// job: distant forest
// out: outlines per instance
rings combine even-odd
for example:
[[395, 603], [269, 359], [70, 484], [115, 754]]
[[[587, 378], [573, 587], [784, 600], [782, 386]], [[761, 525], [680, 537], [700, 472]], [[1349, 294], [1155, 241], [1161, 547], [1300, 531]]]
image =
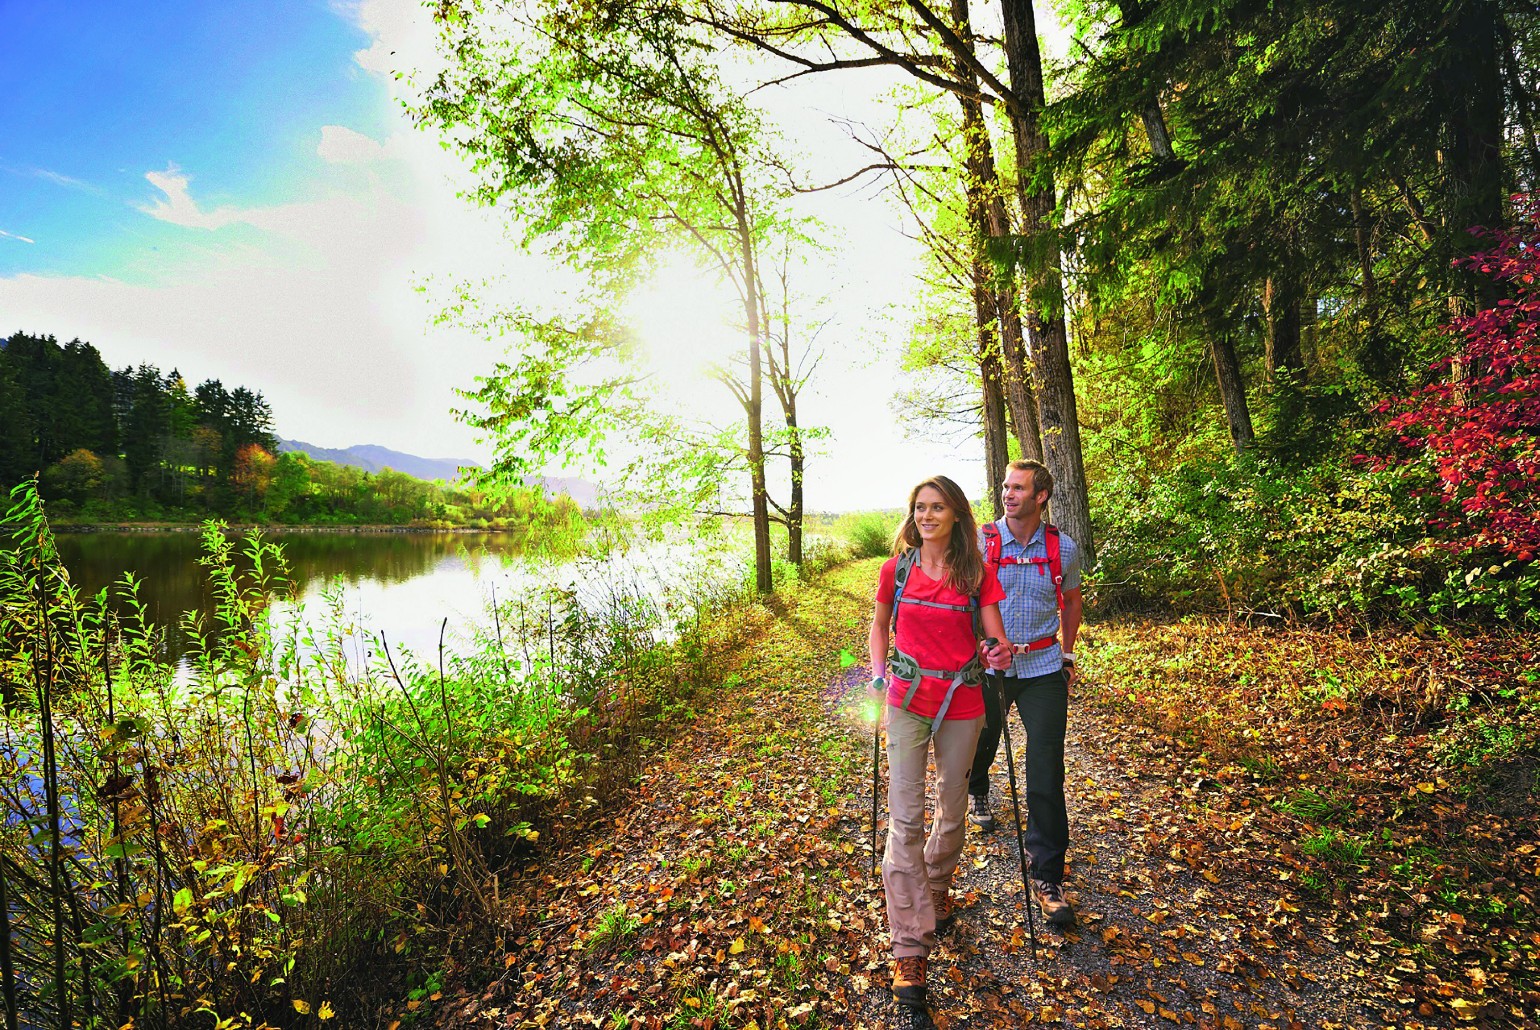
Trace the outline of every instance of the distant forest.
[[190, 389], [178, 369], [165, 374], [150, 364], [111, 370], [93, 344], [76, 339], [61, 346], [54, 337], [17, 333], [0, 342], [0, 482], [5, 489], [37, 474], [51, 517], [64, 522], [194, 521], [211, 516], [283, 524], [406, 524], [538, 529], [566, 534], [581, 531], [581, 512], [567, 496], [548, 501], [538, 488], [497, 498], [478, 490], [425, 481], [388, 469], [374, 473], [279, 451], [270, 408], [260, 392], [210, 379]]

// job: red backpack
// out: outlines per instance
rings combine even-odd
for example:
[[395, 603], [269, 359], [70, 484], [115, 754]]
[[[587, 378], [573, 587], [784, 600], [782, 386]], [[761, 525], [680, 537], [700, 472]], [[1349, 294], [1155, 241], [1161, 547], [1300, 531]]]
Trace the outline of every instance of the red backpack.
[[982, 527], [986, 563], [998, 570], [1003, 565], [1037, 565], [1040, 574], [1050, 574], [1054, 583], [1059, 610], [1063, 610], [1062, 571], [1060, 551], [1060, 530], [1050, 523], [1044, 525], [1044, 538], [1046, 558], [1007, 558], [1002, 556], [1002, 540], [998, 524], [991, 521]]

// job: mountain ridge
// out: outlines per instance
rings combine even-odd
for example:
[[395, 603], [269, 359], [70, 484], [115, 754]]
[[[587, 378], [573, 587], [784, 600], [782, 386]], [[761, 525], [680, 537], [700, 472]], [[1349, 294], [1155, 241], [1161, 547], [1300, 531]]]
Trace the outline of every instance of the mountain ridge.
[[[431, 458], [398, 451], [376, 444], [359, 444], [344, 448], [329, 448], [277, 436], [280, 453], [299, 452], [314, 459], [357, 468], [374, 474], [386, 468], [424, 480], [442, 480], [453, 483], [463, 481], [462, 469], [479, 470], [483, 466], [469, 459]], [[537, 481], [548, 494], [565, 493], [583, 508], [593, 508], [597, 502], [597, 490], [593, 484], [577, 477], [538, 477]]]

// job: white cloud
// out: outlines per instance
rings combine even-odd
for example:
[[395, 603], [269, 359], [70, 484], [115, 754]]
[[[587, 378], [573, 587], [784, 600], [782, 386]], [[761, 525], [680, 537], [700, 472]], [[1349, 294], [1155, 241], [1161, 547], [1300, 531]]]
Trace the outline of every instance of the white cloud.
[[225, 207], [206, 212], [199, 209], [189, 194], [190, 178], [174, 164], [169, 164], [163, 172], [149, 171], [144, 178], [165, 195], [152, 204], [138, 206], [139, 210], [157, 219], [183, 227], [216, 230], [243, 219], [237, 209]]
[[326, 125], [321, 128], [321, 139], [316, 152], [325, 161], [335, 164], [359, 164], [375, 162], [385, 156], [385, 148], [377, 141], [352, 129], [338, 125]]
[[34, 174], [38, 177], [63, 187], [97, 194], [101, 192], [100, 188], [76, 178], [46, 169], [35, 169]]
[[[170, 165], [145, 175], [158, 194], [138, 210], [189, 231], [175, 248], [141, 249], [110, 279], [94, 273], [68, 278], [25, 275], [0, 280], [0, 306], [14, 327], [93, 341], [113, 367], [149, 362], [196, 380], [215, 378], [261, 391], [273, 407], [278, 432], [324, 446], [376, 443], [412, 453], [485, 460], [490, 454], [448, 412], [460, 403], [453, 392], [489, 370], [507, 341], [488, 342], [431, 321], [446, 297], [425, 296], [422, 284], [480, 283], [479, 294], [499, 301], [544, 300], [570, 286], [571, 274], [518, 251], [505, 240], [506, 215], [477, 209], [455, 194], [471, 183], [462, 158], [440, 148], [436, 135], [415, 129], [397, 106], [412, 90], [411, 78], [394, 78], [395, 71], [431, 73], [437, 66], [431, 13], [416, 0], [364, 0], [343, 10], [372, 40], [353, 59], [388, 88], [393, 129], [375, 138], [341, 125], [318, 126], [313, 180], [296, 179], [292, 197], [266, 206], [210, 203], [195, 190], [197, 170]], [[832, 453], [810, 470], [809, 503], [812, 507], [897, 505], [910, 482], [931, 471], [976, 467], [976, 446], [958, 450], [943, 442], [906, 440], [888, 409], [895, 390], [886, 362], [876, 361], [862, 369], [833, 371], [807, 398], [808, 418], [836, 427]], [[901, 326], [883, 312], [883, 302], [908, 290], [910, 247], [894, 232], [892, 211], [852, 193], [828, 200], [833, 233], [850, 233], [842, 303], [848, 310], [842, 358], [888, 350]], [[218, 232], [245, 225], [261, 232]]]
[[4, 230], [0, 230], [0, 238], [12, 239], [27, 244], [35, 244], [35, 240], [26, 236], [13, 233]]

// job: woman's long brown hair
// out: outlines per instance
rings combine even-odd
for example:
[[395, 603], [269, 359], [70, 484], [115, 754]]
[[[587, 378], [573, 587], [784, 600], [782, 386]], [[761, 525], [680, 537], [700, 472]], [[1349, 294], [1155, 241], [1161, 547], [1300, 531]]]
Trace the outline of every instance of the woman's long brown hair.
[[960, 487], [948, 477], [937, 475], [922, 481], [910, 491], [906, 515], [894, 539], [893, 554], [898, 555], [907, 549], [920, 547], [921, 538], [914, 520], [914, 508], [918, 493], [927, 486], [936, 490], [958, 518], [952, 528], [947, 554], [948, 574], [947, 585], [959, 593], [972, 596], [980, 591], [983, 575], [983, 564], [978, 545], [978, 531], [972, 508]]

